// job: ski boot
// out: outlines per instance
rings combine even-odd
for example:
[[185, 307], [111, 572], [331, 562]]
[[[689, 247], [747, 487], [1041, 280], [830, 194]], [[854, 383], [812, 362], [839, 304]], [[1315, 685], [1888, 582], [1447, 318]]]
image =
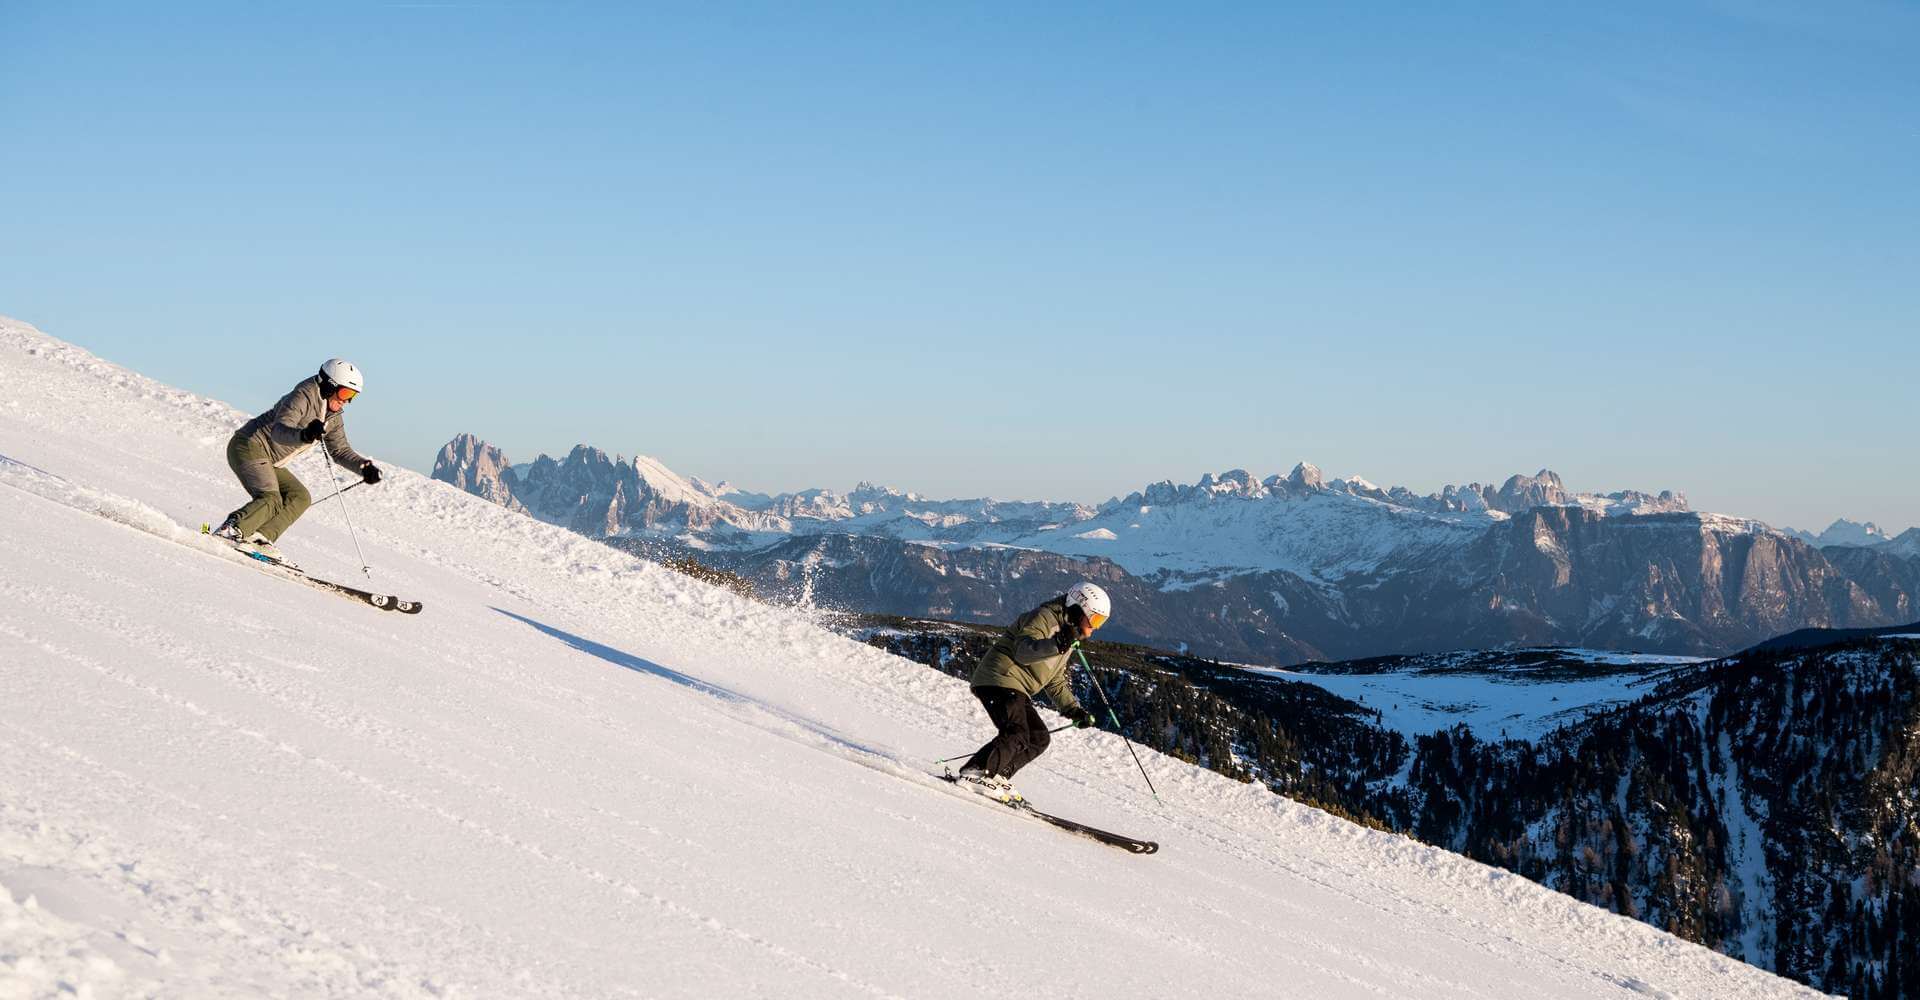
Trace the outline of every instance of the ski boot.
[[1024, 801], [1013, 787], [1010, 779], [989, 774], [983, 769], [972, 767], [962, 768], [957, 777], [959, 782], [979, 794], [1004, 804], [1013, 805]]
[[241, 550], [269, 562], [290, 567], [292, 566], [277, 547], [261, 533], [255, 531], [245, 542], [238, 545]]

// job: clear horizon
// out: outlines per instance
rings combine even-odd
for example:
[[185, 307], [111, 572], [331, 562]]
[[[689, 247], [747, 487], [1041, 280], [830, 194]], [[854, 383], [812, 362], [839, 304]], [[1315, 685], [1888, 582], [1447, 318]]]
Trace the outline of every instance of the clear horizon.
[[1920, 366], [1920, 135], [1910, 111], [1920, 94], [1920, 10], [1902, 4], [1701, 0], [1589, 8], [1499, 4], [1379, 12], [1352, 8], [1057, 6], [1035, 11], [875, 6], [341, 5], [326, 8], [1, 6], [0, 124], [13, 152], [0, 191], [0, 311], [162, 381], [257, 411], [336, 354], [367, 370], [368, 392], [348, 414], [357, 448], [424, 473], [448, 438], [471, 431], [521, 462], [582, 443], [767, 493], [874, 481], [929, 496], [1092, 501], [1233, 468], [1284, 474], [1296, 461], [1421, 492], [1552, 468], [1576, 491], [1677, 490], [1704, 509], [1817, 532], [1840, 517], [1899, 532], [1920, 523], [1909, 374]]

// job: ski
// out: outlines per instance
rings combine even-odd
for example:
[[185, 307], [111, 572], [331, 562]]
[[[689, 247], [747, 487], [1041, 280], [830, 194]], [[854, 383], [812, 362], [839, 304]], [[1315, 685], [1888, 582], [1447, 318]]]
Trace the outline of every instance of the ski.
[[[996, 803], [1060, 829], [1083, 836], [1107, 845], [1120, 848], [1136, 854], [1152, 854], [1158, 851], [1159, 843], [1126, 836], [1097, 828], [1038, 810], [1024, 800]], [[960, 778], [951, 771], [935, 776], [951, 784], [959, 785]], [[992, 799], [982, 799], [991, 803]]]
[[[310, 575], [296, 565], [275, 559], [235, 544], [234, 550], [254, 561], [283, 572], [287, 577], [319, 589], [363, 602], [377, 609], [398, 611], [407, 614], [420, 614], [424, 607], [421, 602], [406, 600], [396, 596], [372, 592]], [[209, 526], [203, 523], [202, 534], [211, 534]]]
[[1045, 813], [1024, 804], [1013, 808], [1064, 830], [1082, 835], [1107, 845], [1121, 848], [1136, 854], [1152, 854], [1158, 852], [1159, 846], [1157, 842], [1142, 840], [1088, 826], [1071, 820]]
[[312, 576], [297, 567], [291, 566], [254, 553], [245, 553], [251, 558], [284, 571], [299, 581], [319, 589], [362, 601], [378, 609], [396, 611], [407, 614], [420, 614], [424, 607], [421, 602], [406, 600], [394, 595], [381, 594]]

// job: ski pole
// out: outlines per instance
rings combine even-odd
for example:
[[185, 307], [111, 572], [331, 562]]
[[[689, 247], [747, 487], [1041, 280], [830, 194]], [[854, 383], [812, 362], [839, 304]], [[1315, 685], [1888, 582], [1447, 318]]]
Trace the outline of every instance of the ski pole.
[[[974, 752], [968, 752], [953, 757], [937, 760], [934, 763], [943, 764], [971, 757]], [[1052, 729], [1047, 730], [1048, 734], [1054, 734], [1074, 727], [1074, 723], [1070, 722], [1066, 724]]]
[[[342, 504], [343, 516], [362, 568], [363, 574], [370, 582], [371, 574], [357, 540], [357, 535], [353, 529], [344, 499]], [[345, 492], [340, 486], [330, 450], [323, 444], [323, 460], [329, 472], [336, 491], [331, 496], [337, 496]]]
[[1099, 682], [1078, 643], [1076, 641], [1073, 648], [1083, 667], [1088, 673], [1090, 682], [1099, 694], [1118, 733], [1122, 738], [1154, 797], [1158, 801], [1157, 791], [1151, 781], [1130, 741], [1125, 734], [1115, 711], [1102, 686]]
[[309, 508], [317, 506], [362, 484], [361, 482], [350, 483], [350, 484], [323, 498], [310, 504]]

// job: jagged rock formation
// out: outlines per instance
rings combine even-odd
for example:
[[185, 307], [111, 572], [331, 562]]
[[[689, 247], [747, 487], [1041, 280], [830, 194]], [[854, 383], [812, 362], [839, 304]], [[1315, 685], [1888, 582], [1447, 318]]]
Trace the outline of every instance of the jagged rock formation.
[[462, 433], [451, 440], [437, 455], [434, 466], [434, 477], [475, 495], [514, 510], [525, 512], [527, 508], [515, 495], [515, 476], [504, 454], [497, 448], [469, 434]]
[[[1886, 610], [1812, 548], [1748, 521], [1699, 515], [1650, 515], [1619, 522], [1578, 507], [1540, 507], [1521, 514], [1490, 531], [1467, 552], [1465, 576], [1474, 579], [1462, 608], [1505, 610], [1506, 624], [1491, 635], [1521, 642], [1566, 641], [1603, 648], [1643, 648], [1690, 652], [1731, 650], [1796, 627], [1882, 624], [1889, 620]], [[1473, 632], [1483, 621], [1460, 621]]]

